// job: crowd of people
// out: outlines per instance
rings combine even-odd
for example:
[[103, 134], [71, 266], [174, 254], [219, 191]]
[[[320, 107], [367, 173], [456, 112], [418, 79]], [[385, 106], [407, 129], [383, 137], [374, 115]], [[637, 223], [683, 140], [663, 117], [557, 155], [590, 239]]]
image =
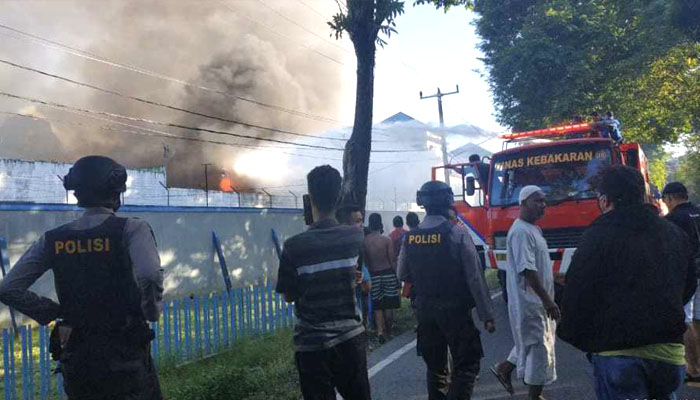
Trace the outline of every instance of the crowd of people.
[[515, 346], [506, 360], [492, 367], [491, 371], [509, 392], [513, 392], [511, 376], [514, 370], [529, 388], [529, 399], [542, 399], [542, 388], [556, 380], [554, 345], [555, 335], [585, 353], [593, 368], [594, 390], [600, 400], [637, 399], [676, 399], [676, 393], [683, 382], [698, 383], [698, 338], [695, 324], [700, 325], [699, 313], [693, 310], [697, 281], [698, 251], [700, 247], [700, 210], [689, 202], [687, 189], [679, 182], [668, 183], [661, 197], [671, 213], [661, 217], [658, 206], [648, 204], [644, 179], [638, 170], [624, 166], [613, 166], [602, 170], [593, 181], [601, 214], [584, 233], [565, 276], [561, 277], [564, 287], [560, 306], [554, 301], [553, 274], [542, 230], [533, 223], [545, 213], [544, 193], [536, 186], [524, 187], [520, 194], [520, 217], [510, 229], [507, 240], [508, 254], [507, 274], [509, 297], [509, 317]]
[[[678, 182], [668, 183], [661, 196], [670, 213], [663, 217], [656, 206], [647, 202], [645, 182], [639, 170], [619, 165], [604, 168], [592, 181], [601, 215], [585, 231], [565, 276], [555, 277], [565, 287], [560, 301], [554, 299], [554, 274], [546, 240], [536, 222], [546, 214], [545, 194], [538, 186], [525, 186], [519, 193], [519, 214], [507, 234], [507, 262], [508, 316], [514, 345], [505, 359], [488, 369], [511, 395], [514, 375], [528, 387], [528, 400], [542, 400], [544, 388], [558, 379], [554, 344], [557, 337], [584, 352], [592, 367], [595, 393], [600, 400], [641, 399], [674, 400], [681, 383], [700, 384], [700, 294], [696, 294], [700, 247], [700, 209], [690, 202], [686, 187]], [[365, 221], [362, 206], [339, 202], [342, 178], [337, 170], [325, 164], [308, 173], [310, 228], [286, 240], [280, 259], [276, 290], [295, 305], [294, 351], [302, 395], [307, 400], [336, 400], [336, 392], [348, 400], [367, 400], [371, 398], [367, 366], [367, 330], [375, 330], [380, 343], [392, 337], [393, 311], [401, 306], [401, 292], [411, 299], [417, 320], [418, 351], [427, 366], [427, 392], [430, 400], [471, 398], [484, 355], [479, 328], [471, 315], [474, 308], [485, 332], [495, 332], [494, 310], [479, 256], [469, 232], [460, 225], [451, 188], [440, 181], [429, 181], [417, 191], [417, 204], [426, 211], [422, 222], [414, 212], [406, 214], [407, 231], [401, 215], [392, 219], [394, 230], [385, 236], [381, 215], [373, 213]], [[116, 217], [127, 176], [125, 168], [107, 157], [90, 156], [77, 161], [63, 180], [65, 188], [74, 192], [85, 213], [76, 220], [45, 233], [20, 259], [0, 284], [0, 300], [43, 325], [58, 319], [51, 336], [51, 354], [59, 363], [65, 390], [70, 399], [162, 399], [160, 387], [149, 349], [153, 334], [147, 323], [160, 317], [164, 278], [152, 230], [144, 220]], [[49, 269], [54, 273], [58, 302], [28, 290]]]
[[[525, 186], [519, 193], [520, 214], [510, 228], [507, 238], [507, 262], [508, 314], [514, 345], [505, 359], [489, 369], [509, 393], [514, 393], [513, 376], [528, 386], [528, 399], [542, 400], [544, 388], [558, 380], [554, 343], [558, 337], [584, 352], [593, 368], [595, 394], [600, 400], [637, 399], [672, 399], [684, 381], [694, 383], [700, 381], [699, 308], [700, 300], [692, 300], [697, 287], [696, 270], [700, 245], [700, 210], [689, 202], [686, 188], [678, 182], [668, 184], [661, 195], [670, 213], [663, 218], [657, 206], [647, 203], [645, 182], [639, 170], [625, 166], [611, 166], [602, 170], [592, 181], [601, 214], [584, 233], [565, 276], [556, 277], [564, 286], [562, 299], [555, 299], [554, 286], [555, 278], [547, 243], [537, 223], [546, 213], [545, 193], [538, 186]], [[391, 335], [391, 309], [398, 305], [399, 279], [416, 307], [418, 350], [427, 367], [427, 389], [429, 399], [471, 399], [484, 353], [479, 330], [472, 317], [473, 308], [487, 333], [495, 331], [493, 308], [479, 258], [469, 233], [459, 225], [450, 186], [432, 180], [418, 190], [417, 203], [425, 209], [426, 217], [421, 223], [411, 216], [408, 231], [403, 229], [403, 219], [398, 217], [392, 220], [395, 230], [384, 237], [381, 216], [371, 214], [363, 246], [357, 249], [358, 256], [369, 271], [377, 332], [381, 337]], [[325, 395], [305, 392], [305, 399], [332, 399], [332, 390], [328, 389]], [[341, 387], [336, 385], [339, 392], [347, 399], [366, 399], [370, 397], [346, 397]], [[331, 389], [335, 378], [328, 377]]]

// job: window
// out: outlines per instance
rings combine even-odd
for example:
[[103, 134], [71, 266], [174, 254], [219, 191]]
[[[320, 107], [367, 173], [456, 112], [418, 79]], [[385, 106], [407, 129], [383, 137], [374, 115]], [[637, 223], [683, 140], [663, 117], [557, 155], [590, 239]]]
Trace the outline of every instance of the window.
[[590, 181], [602, 168], [612, 163], [612, 158], [610, 146], [606, 144], [566, 144], [549, 146], [530, 149], [522, 149], [518, 152], [501, 154], [494, 157], [493, 166], [493, 175], [490, 199], [490, 205], [495, 206], [506, 206], [517, 205], [520, 191], [525, 185], [536, 185], [543, 189], [547, 196], [547, 200], [554, 203], [571, 200], [578, 200], [594, 198], [595, 194]]

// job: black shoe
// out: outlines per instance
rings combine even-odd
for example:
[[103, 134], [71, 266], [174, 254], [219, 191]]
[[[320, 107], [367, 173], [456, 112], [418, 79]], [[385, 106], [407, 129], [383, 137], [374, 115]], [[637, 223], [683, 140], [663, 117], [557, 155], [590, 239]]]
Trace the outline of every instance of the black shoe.
[[378, 341], [380, 344], [384, 344], [386, 341], [386, 340], [385, 336], [381, 335], [379, 335], [378, 340]]

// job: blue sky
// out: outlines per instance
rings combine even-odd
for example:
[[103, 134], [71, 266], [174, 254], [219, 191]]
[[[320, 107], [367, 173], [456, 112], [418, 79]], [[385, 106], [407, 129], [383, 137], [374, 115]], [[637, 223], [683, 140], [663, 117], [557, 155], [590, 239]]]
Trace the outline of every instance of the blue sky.
[[486, 78], [481, 76], [479, 71], [483, 72], [484, 66], [479, 59], [482, 55], [477, 46], [480, 40], [472, 23], [475, 14], [461, 7], [452, 9], [446, 13], [431, 6], [414, 7], [408, 2], [405, 14], [397, 19], [398, 34], [391, 37], [387, 48], [379, 50], [376, 73], [375, 114], [378, 119], [398, 108], [424, 122], [438, 122], [438, 116], [436, 100], [420, 100], [418, 92], [422, 90], [426, 95], [435, 93], [438, 86], [443, 92], [454, 91], [456, 83], [460, 85], [460, 94], [444, 97], [443, 105], [446, 125], [470, 123], [492, 131], [503, 131], [493, 115], [494, 109]]
[[[424, 122], [438, 123], [437, 100], [419, 100], [419, 92], [423, 91], [425, 95], [434, 94], [438, 87], [444, 92], [454, 91], [457, 83], [460, 87], [460, 94], [444, 98], [444, 112], [446, 125], [470, 123], [491, 131], [502, 132], [503, 128], [495, 121], [493, 104], [484, 72], [484, 64], [478, 59], [483, 55], [477, 47], [480, 40], [473, 25], [475, 14], [462, 7], [451, 8], [447, 13], [428, 5], [414, 7], [409, 0], [405, 7], [405, 13], [396, 19], [397, 34], [390, 36], [387, 47], [378, 49], [375, 76], [375, 100], [374, 117], [377, 122], [400, 110]], [[341, 72], [344, 77], [346, 98], [340, 113], [343, 120], [352, 120], [354, 94], [354, 70], [347, 68]], [[309, 5], [329, 16], [338, 10], [327, 0], [313, 2], [305, 0], [303, 5]], [[353, 47], [346, 36], [340, 43], [349, 50]], [[344, 53], [345, 62], [354, 64], [353, 56]], [[323, 32], [324, 26], [314, 24], [311, 28]], [[302, 7], [302, 11], [309, 11], [308, 7]]]
[[[495, 133], [502, 133], [507, 130], [496, 121], [494, 107], [483, 63], [478, 59], [483, 56], [478, 47], [480, 40], [473, 24], [476, 14], [461, 7], [452, 8], [447, 13], [428, 5], [414, 7], [409, 0], [405, 7], [405, 13], [396, 19], [397, 34], [391, 35], [385, 48], [378, 48], [375, 75], [374, 121], [378, 122], [395, 113], [401, 111], [421, 121], [435, 125], [439, 123], [437, 99], [420, 100], [419, 95], [420, 90], [426, 95], [434, 94], [438, 87], [444, 92], [455, 91], [455, 85], [459, 85], [460, 94], [443, 97], [444, 116], [446, 125], [471, 124]], [[345, 121], [353, 121], [355, 77], [354, 69], [346, 68], [341, 71], [344, 83], [342, 104], [338, 116]], [[305, 4], [330, 15], [337, 11], [328, 0], [313, 2], [305, 0]], [[501, 149], [501, 143], [498, 139], [482, 145], [493, 152]], [[343, 58], [346, 63], [354, 65], [354, 56], [346, 53]], [[345, 36], [340, 43], [350, 50], [353, 44]], [[314, 24], [314, 28], [323, 31], [324, 26]]]

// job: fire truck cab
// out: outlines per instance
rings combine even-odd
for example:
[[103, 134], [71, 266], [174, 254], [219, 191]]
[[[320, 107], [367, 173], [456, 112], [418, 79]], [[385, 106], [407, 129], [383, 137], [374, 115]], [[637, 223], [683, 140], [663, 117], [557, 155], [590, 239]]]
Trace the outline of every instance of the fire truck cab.
[[620, 164], [627, 165], [640, 170], [646, 182], [650, 201], [654, 201], [650, 190], [647, 160], [640, 145], [636, 143], [619, 144], [601, 134], [594, 124], [577, 124], [553, 128], [503, 135], [504, 150], [478, 162], [434, 167], [432, 171], [432, 179], [444, 180], [447, 171], [449, 183], [455, 193], [455, 207], [461, 221], [470, 232], [480, 254], [484, 267], [505, 269], [507, 257], [506, 246], [507, 232], [519, 214], [518, 196], [521, 188], [528, 185], [538, 185], [546, 193], [548, 206], [544, 218], [538, 222], [548, 243], [554, 273], [565, 273], [584, 230], [600, 215], [596, 195], [590, 181], [604, 166]]

